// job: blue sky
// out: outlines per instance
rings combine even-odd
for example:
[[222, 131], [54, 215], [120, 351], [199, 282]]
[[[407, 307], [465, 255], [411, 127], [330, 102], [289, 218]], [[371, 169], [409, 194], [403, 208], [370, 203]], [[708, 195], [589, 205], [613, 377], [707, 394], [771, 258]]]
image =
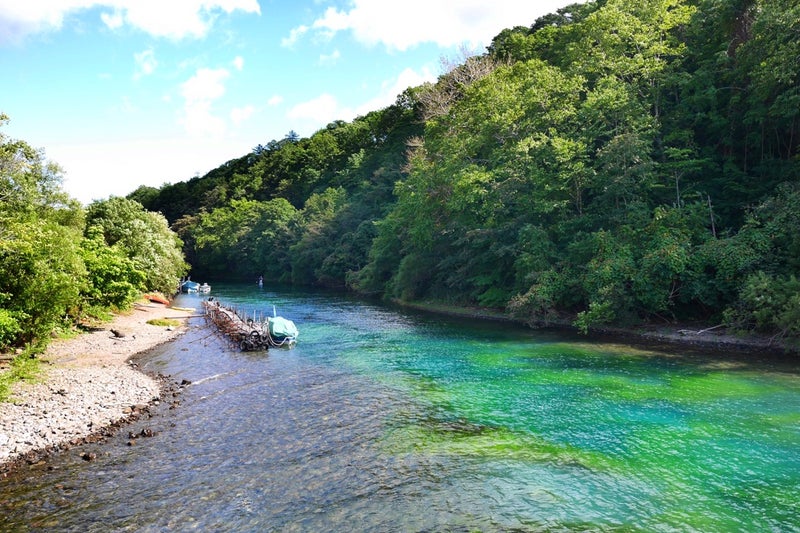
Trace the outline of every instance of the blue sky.
[[465, 51], [480, 53], [503, 28], [532, 25], [536, 18], [573, 2], [565, 0], [344, 0], [0, 0], [0, 111], [11, 118], [1, 133], [43, 149], [47, 158], [64, 168], [64, 190], [82, 202], [128, 194], [140, 185], [160, 186], [201, 175], [229, 160], [247, 154], [254, 146], [283, 138], [290, 130], [307, 137], [334, 120], [348, 120], [391, 104], [405, 88], [434, 80], [444, 71], [443, 62], [458, 62]]

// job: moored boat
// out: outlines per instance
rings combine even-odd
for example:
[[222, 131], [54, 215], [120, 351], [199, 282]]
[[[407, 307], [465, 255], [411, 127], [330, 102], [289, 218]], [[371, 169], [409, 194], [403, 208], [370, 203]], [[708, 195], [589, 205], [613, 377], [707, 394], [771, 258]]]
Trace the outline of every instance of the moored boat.
[[290, 346], [295, 344], [299, 333], [297, 328], [293, 321], [277, 316], [268, 319], [268, 328], [271, 344], [274, 346], [281, 346], [285, 345]]
[[180, 287], [180, 291], [184, 293], [194, 293], [198, 292], [201, 283], [188, 280], [186, 280], [181, 283]]

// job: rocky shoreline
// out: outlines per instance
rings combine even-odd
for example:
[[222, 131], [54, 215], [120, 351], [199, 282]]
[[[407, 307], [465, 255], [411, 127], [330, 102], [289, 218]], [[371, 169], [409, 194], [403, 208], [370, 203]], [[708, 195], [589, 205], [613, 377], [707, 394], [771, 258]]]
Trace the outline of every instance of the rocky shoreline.
[[[103, 441], [134, 420], [149, 415], [152, 408], [175, 397], [183, 384], [171, 383], [168, 377], [147, 375], [139, 370], [133, 357], [174, 339], [185, 332], [187, 319], [193, 314], [192, 310], [171, 308], [161, 304], [140, 302], [130, 312], [116, 315], [110, 323], [95, 331], [80, 334], [74, 338], [54, 341], [42, 356], [44, 370], [35, 382], [19, 382], [13, 387], [10, 402], [0, 404], [0, 478], [24, 466], [42, 463], [48, 455], [86, 443]], [[177, 327], [150, 325], [147, 321], [164, 318], [177, 319], [181, 325]]]

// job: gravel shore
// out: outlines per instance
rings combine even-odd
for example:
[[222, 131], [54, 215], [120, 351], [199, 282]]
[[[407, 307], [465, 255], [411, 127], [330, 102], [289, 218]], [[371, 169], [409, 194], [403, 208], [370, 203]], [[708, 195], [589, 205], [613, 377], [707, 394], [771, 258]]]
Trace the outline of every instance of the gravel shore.
[[[81, 334], [74, 338], [54, 341], [43, 355], [43, 372], [35, 382], [19, 382], [13, 387], [10, 402], [0, 404], [0, 476], [21, 465], [35, 463], [49, 453], [85, 442], [102, 439], [103, 434], [146, 411], [151, 404], [158, 401], [163, 389], [163, 381], [140, 372], [130, 360], [133, 356], [173, 339], [185, 332], [187, 318], [193, 314], [192, 310], [170, 308], [161, 304], [140, 301], [130, 312], [118, 315], [101, 329]], [[175, 327], [149, 325], [147, 321], [159, 318], [177, 318], [182, 325]]]

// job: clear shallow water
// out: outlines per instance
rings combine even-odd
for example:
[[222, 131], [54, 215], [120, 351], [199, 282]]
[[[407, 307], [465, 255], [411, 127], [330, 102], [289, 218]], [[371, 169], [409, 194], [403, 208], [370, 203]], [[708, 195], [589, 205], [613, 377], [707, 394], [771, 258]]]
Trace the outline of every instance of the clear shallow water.
[[[197, 318], [186, 336], [149, 354], [141, 363], [148, 369], [191, 381], [175, 409], [162, 409], [154, 418], [137, 422], [130, 430], [152, 429], [156, 435], [128, 446], [127, 430], [105, 445], [70, 450], [52, 461], [53, 470], [27, 473], [0, 482], [0, 531], [600, 531], [800, 531], [800, 375], [795, 367], [596, 343], [512, 327], [410, 313], [325, 293], [273, 292], [255, 287], [214, 285], [213, 297], [270, 314], [273, 307], [299, 325], [300, 337], [295, 349], [240, 353]], [[200, 307], [200, 297], [186, 295], [180, 305]], [[80, 460], [79, 453], [94, 450], [99, 457], [91, 463]]]

